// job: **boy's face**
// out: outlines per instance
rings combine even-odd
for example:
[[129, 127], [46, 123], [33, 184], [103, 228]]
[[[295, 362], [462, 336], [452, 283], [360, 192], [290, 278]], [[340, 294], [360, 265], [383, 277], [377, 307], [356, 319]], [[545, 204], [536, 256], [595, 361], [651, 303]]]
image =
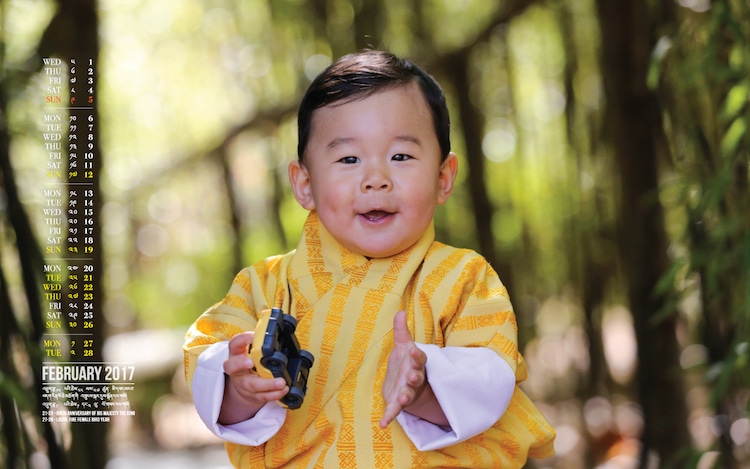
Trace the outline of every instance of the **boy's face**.
[[311, 136], [304, 154], [304, 164], [294, 160], [288, 168], [295, 198], [306, 210], [316, 209], [324, 226], [340, 244], [352, 251], [373, 258], [389, 257], [405, 250], [417, 242], [431, 222], [436, 205], [444, 203], [452, 191], [457, 171], [457, 158], [452, 152], [441, 165], [440, 150], [429, 109], [417, 83], [373, 93], [367, 98], [319, 108], [313, 115]]

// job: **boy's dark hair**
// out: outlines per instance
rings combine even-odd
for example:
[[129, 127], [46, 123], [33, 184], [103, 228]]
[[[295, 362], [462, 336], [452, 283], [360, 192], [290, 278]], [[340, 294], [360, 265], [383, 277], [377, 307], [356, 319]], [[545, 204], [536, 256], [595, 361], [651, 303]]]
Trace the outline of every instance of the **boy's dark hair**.
[[430, 110], [433, 120], [434, 128], [441, 151], [441, 160], [445, 159], [450, 151], [450, 121], [444, 93], [435, 79], [411, 61], [399, 58], [389, 52], [374, 50], [365, 50], [343, 56], [325, 69], [311, 84], [302, 99], [298, 113], [298, 159], [302, 161], [312, 128], [312, 119], [315, 110], [339, 102], [343, 103], [365, 98], [376, 92], [413, 83], [418, 83]]

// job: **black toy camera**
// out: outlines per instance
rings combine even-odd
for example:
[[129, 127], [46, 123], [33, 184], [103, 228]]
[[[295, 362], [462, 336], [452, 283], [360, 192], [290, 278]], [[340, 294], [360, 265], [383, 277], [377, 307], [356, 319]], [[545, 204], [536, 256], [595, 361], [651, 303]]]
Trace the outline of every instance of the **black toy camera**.
[[309, 371], [314, 361], [314, 356], [309, 352], [301, 349], [295, 334], [297, 323], [295, 318], [278, 308], [262, 311], [255, 330], [255, 334], [251, 348], [250, 355], [255, 365], [254, 371], [260, 376], [266, 378], [284, 378], [290, 391], [279, 401], [289, 409], [298, 409], [302, 404], [306, 393]]

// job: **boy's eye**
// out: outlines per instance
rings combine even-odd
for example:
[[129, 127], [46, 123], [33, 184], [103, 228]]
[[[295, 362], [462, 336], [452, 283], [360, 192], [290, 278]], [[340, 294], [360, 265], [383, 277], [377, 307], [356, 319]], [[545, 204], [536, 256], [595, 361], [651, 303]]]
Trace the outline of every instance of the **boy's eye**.
[[338, 161], [345, 164], [353, 164], [358, 162], [359, 158], [355, 156], [347, 156], [345, 157], [344, 157], [339, 160]]
[[392, 159], [395, 161], [405, 161], [413, 158], [412, 156], [405, 154], [397, 154], [392, 157]]

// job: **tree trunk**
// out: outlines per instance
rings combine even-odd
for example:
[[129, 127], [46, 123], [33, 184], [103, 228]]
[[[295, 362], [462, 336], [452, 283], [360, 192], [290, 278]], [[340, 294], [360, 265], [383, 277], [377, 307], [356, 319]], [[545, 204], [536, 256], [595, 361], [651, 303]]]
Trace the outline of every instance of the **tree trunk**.
[[618, 219], [619, 225], [619, 255], [626, 280], [629, 305], [633, 315], [638, 349], [637, 385], [644, 418], [641, 467], [646, 467], [649, 456], [655, 453], [662, 466], [675, 461], [678, 453], [689, 445], [685, 402], [678, 358], [679, 351], [675, 331], [677, 317], [673, 310], [664, 315], [665, 299], [655, 295], [654, 288], [668, 266], [666, 237], [662, 210], [658, 198], [658, 166], [659, 148], [663, 140], [659, 109], [654, 95], [648, 90], [646, 81], [651, 51], [655, 43], [655, 34], [649, 21], [650, 12], [646, 1], [621, 2], [614, 0], [597, 0], [602, 39], [602, 66], [606, 105], [606, 137], [612, 148], [619, 174], [620, 194]]
[[[0, 183], [6, 199], [8, 221], [14, 233], [20, 266], [24, 293], [27, 300], [30, 326], [27, 331], [20, 331], [9, 300], [3, 299], [7, 306], [0, 309], [3, 319], [3, 332], [0, 336], [4, 348], [10, 346], [10, 341], [15, 329], [19, 335], [18, 339], [26, 348], [28, 354], [29, 366], [32, 370], [33, 408], [37, 416], [41, 416], [42, 407], [41, 356], [39, 349], [40, 339], [44, 330], [41, 306], [39, 301], [41, 273], [43, 258], [35, 237], [32, 226], [21, 202], [10, 157], [10, 137], [5, 119], [7, 115], [6, 82], [2, 85], [2, 94], [0, 98]], [[41, 424], [43, 437], [47, 446], [47, 455], [53, 467], [63, 469], [67, 468], [64, 452], [50, 423], [46, 422]], [[3, 405], [3, 425], [13, 426], [14, 412], [7, 414], [8, 405]], [[8, 458], [13, 452], [20, 458], [28, 457], [27, 445], [25, 448], [15, 448], [9, 451]], [[15, 437], [7, 429], [6, 437], [11, 439]], [[28, 433], [19, 436], [28, 442]], [[15, 373], [6, 377], [12, 382]], [[3, 275], [3, 289], [7, 289]], [[3, 353], [4, 360], [11, 359]], [[3, 291], [3, 297], [8, 295]]]
[[468, 75], [470, 72], [468, 52], [461, 54], [453, 54], [444, 65], [444, 71], [449, 77], [455, 92], [459, 110], [460, 127], [463, 131], [464, 141], [466, 152], [466, 159], [468, 163], [467, 183], [475, 220], [474, 225], [477, 235], [480, 252], [498, 272], [502, 278], [510, 278], [510, 268], [504, 268], [498, 264], [492, 228], [492, 219], [495, 209], [489, 197], [485, 180], [485, 160], [481, 145], [484, 129], [484, 119], [482, 113], [472, 104], [470, 96], [470, 79]]

